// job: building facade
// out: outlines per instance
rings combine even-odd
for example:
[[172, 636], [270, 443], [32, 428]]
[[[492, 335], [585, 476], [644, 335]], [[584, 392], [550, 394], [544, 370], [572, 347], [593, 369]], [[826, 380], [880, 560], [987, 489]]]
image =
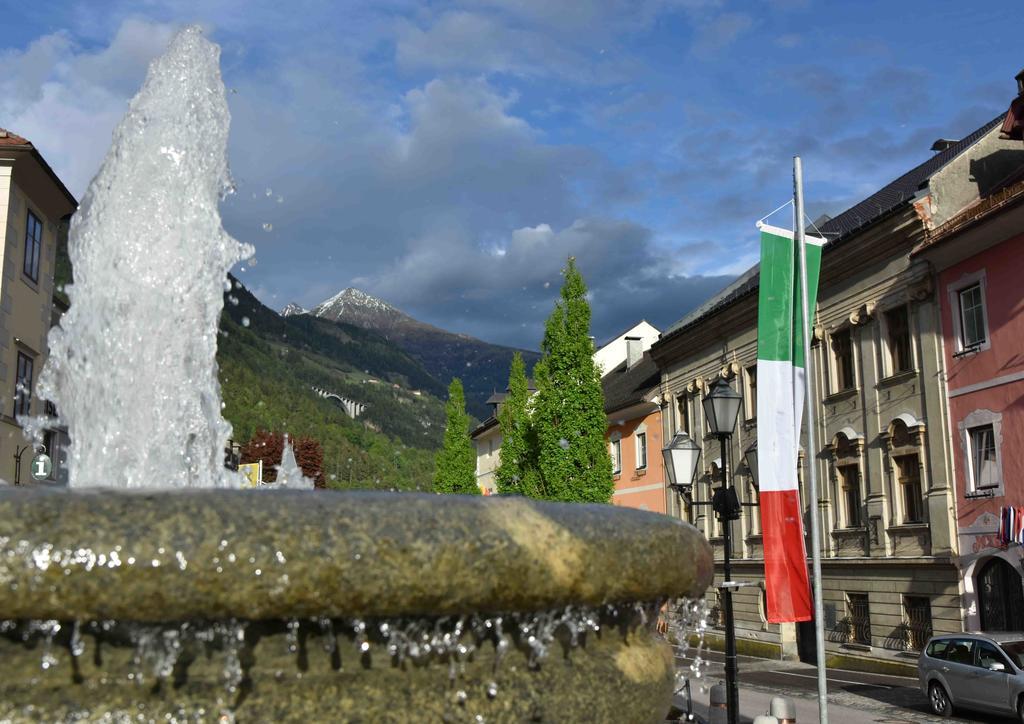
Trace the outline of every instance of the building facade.
[[[45, 403], [34, 394], [36, 381], [47, 356], [47, 336], [53, 317], [54, 276], [58, 236], [66, 233], [68, 221], [78, 204], [30, 141], [0, 128], [0, 300], [0, 398], [0, 479], [12, 484], [33, 482], [28, 470], [34, 452], [24, 438], [18, 418], [46, 414]], [[56, 481], [60, 473], [60, 450], [50, 449], [55, 464], [51, 478]], [[56, 436], [50, 438], [51, 448], [55, 448]]]
[[664, 445], [660, 401], [660, 377], [657, 367], [648, 353], [638, 357], [638, 348], [634, 355], [605, 374], [602, 380], [608, 424], [607, 437], [612, 464], [615, 489], [611, 502], [616, 505], [663, 513], [668, 512], [667, 491], [662, 450]]
[[[819, 515], [822, 532], [822, 582], [827, 653], [831, 662], [848, 666], [890, 664], [895, 670], [912, 663], [930, 633], [961, 631], [962, 615], [954, 510], [955, 494], [943, 376], [944, 358], [940, 302], [930, 264], [911, 258], [911, 251], [924, 240], [927, 226], [921, 208], [944, 214], [946, 198], [930, 186], [939, 171], [952, 166], [977, 169], [1000, 144], [996, 120], [962, 140], [946, 144], [931, 158], [839, 216], [819, 225], [825, 239], [811, 358], [817, 449], [800, 455], [799, 477], [808, 532], [811, 515]], [[661, 371], [664, 435], [681, 428], [703, 447], [702, 462], [693, 499], [707, 502], [724, 466], [743, 502], [757, 503], [757, 493], [742, 455], [756, 440], [756, 329], [758, 280], [756, 267], [668, 330], [651, 351]], [[768, 624], [766, 620], [762, 539], [757, 507], [744, 507], [742, 519], [733, 523], [734, 578], [753, 584], [734, 593], [738, 642], [754, 654], [813, 657], [813, 624]], [[715, 379], [724, 377], [745, 400], [726, 458], [706, 434], [700, 400]], [[722, 525], [705, 505], [684, 505], [676, 498], [670, 511], [694, 522], [709, 538], [720, 560], [722, 552]], [[809, 465], [815, 465], [820, 492], [816, 506], [808, 498], [803, 484]]]
[[1024, 335], [1020, 271], [1024, 266], [1024, 143], [1018, 142], [1018, 176], [935, 228], [915, 252], [915, 257], [929, 262], [936, 268], [949, 412], [947, 433], [952, 454], [957, 507], [958, 558], [963, 580], [964, 625], [966, 630], [1024, 630], [1024, 580], [1022, 536], [1010, 531], [1000, 536], [1000, 519], [1009, 508], [1024, 514]]

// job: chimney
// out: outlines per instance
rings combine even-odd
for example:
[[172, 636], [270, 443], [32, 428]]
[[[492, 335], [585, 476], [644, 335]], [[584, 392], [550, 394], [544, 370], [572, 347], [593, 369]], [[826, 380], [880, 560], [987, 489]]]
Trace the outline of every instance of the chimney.
[[1019, 96], [1024, 96], [1024, 68], [1015, 76], [1017, 83]]
[[626, 360], [627, 364], [627, 369], [631, 369], [641, 358], [643, 353], [642, 345], [642, 341], [640, 337], [625, 337], [626, 342], [627, 356]]
[[952, 139], [940, 138], [935, 141], [931, 147], [931, 150], [935, 152], [942, 152], [953, 146], [960, 141], [957, 139]]

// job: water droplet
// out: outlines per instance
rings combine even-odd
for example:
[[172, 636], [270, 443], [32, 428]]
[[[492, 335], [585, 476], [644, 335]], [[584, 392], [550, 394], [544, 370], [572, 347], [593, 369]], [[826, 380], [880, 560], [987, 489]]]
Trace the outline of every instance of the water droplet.
[[273, 229], [273, 224], [269, 222], [264, 222], [262, 225], [263, 230], [267, 232], [271, 232]]
[[493, 699], [497, 697], [498, 691], [498, 685], [494, 682], [489, 682], [486, 687], [486, 692], [488, 699]]
[[245, 317], [242, 317], [241, 322], [243, 327], [249, 327], [250, 325], [250, 320], [247, 316], [243, 316]]

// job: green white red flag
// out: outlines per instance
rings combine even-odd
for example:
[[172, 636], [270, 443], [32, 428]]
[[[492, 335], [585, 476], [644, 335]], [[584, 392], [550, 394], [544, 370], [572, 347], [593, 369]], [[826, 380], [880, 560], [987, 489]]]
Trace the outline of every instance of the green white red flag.
[[[758, 318], [757, 403], [757, 439], [759, 498], [762, 524], [768, 621], [774, 623], [812, 620], [813, 611], [809, 585], [798, 479], [798, 449], [805, 391], [805, 361], [802, 335], [810, 331], [810, 323], [803, 323], [798, 251], [792, 231], [761, 224], [761, 252]], [[807, 235], [806, 240], [808, 307], [813, 318], [824, 239]]]

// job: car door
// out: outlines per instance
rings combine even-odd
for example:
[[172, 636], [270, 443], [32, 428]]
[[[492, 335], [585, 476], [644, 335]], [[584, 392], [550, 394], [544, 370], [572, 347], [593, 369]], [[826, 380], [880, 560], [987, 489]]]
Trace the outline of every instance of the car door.
[[969, 704], [974, 698], [970, 693], [970, 677], [975, 673], [974, 660], [974, 652], [976, 641], [968, 638], [960, 638], [953, 641], [946, 651], [945, 661], [941, 662], [939, 668], [948, 686], [950, 697], [955, 705]]
[[[965, 703], [989, 710], [1013, 713], [1013, 708], [1009, 702], [1009, 676], [1014, 671], [1005, 657], [993, 643], [978, 640], [975, 646], [975, 659], [973, 669], [968, 678], [969, 684], [966, 693]], [[991, 670], [994, 664], [1002, 667], [1001, 671]]]

